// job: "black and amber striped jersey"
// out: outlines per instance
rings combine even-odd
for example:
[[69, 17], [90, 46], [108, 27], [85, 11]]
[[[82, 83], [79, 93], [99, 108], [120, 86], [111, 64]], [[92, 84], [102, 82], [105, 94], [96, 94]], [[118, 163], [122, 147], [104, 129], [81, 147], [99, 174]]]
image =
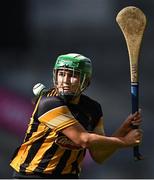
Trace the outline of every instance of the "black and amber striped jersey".
[[81, 167], [81, 163], [85, 155], [86, 150], [80, 147], [75, 144], [63, 134], [62, 135], [62, 130], [79, 122], [87, 131], [93, 131], [101, 116], [102, 116], [102, 112], [100, 104], [95, 101], [84, 95], [81, 95], [80, 100], [78, 104], [69, 104], [64, 101], [61, 97], [51, 94], [47, 96], [41, 96], [37, 102], [34, 111], [30, 120], [24, 141], [21, 146], [17, 149], [12, 158], [10, 165], [18, 172], [30, 174], [32, 173], [57, 174], [79, 174]]

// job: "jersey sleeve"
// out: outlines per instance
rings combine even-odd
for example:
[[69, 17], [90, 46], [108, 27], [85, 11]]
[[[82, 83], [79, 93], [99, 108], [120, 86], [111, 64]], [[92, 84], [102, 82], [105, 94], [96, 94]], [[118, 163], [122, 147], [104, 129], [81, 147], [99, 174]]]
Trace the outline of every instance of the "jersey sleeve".
[[96, 125], [94, 129], [94, 131], [96, 134], [105, 135], [104, 126], [104, 122], [103, 117], [101, 117]]
[[95, 104], [95, 108], [94, 115], [97, 120], [99, 120], [102, 116], [103, 118], [103, 114], [101, 106], [99, 103], [97, 103]]
[[100, 104], [97, 102], [96, 105], [96, 109], [98, 109], [94, 112], [97, 114], [95, 114], [96, 120], [94, 130], [94, 132], [101, 135], [105, 135], [104, 126], [104, 122], [102, 109]]
[[92, 110], [93, 109], [91, 116], [92, 114], [93, 124], [92, 126], [94, 130], [96, 128], [97, 129], [99, 125], [99, 129], [101, 125], [103, 127], [104, 127], [103, 124], [103, 120], [102, 122], [103, 116], [103, 114], [102, 109], [100, 104], [96, 102], [94, 102], [93, 106]]
[[60, 131], [65, 128], [75, 124], [78, 123], [78, 122], [72, 114], [68, 107], [64, 102], [63, 100], [57, 97], [46, 97], [42, 98], [39, 104], [38, 111], [38, 119], [40, 122], [45, 124], [50, 128], [57, 132], [58, 131]]

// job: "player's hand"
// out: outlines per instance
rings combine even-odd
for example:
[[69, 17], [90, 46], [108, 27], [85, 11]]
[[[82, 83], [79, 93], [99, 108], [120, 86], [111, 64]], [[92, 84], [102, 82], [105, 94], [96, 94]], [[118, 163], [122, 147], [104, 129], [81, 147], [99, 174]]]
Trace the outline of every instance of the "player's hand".
[[141, 116], [141, 112], [139, 111], [137, 112], [133, 113], [135, 114], [130, 114], [124, 122], [121, 127], [123, 132], [128, 133], [132, 128], [132, 126], [140, 126], [142, 121]]
[[124, 138], [124, 143], [126, 147], [129, 146], [134, 146], [139, 145], [142, 141], [143, 131], [140, 129], [133, 129], [130, 131], [129, 132]]
[[132, 130], [132, 126], [138, 126], [138, 127], [140, 126], [142, 121], [141, 114], [141, 110], [138, 110], [140, 111], [133, 113], [135, 114], [130, 114], [122, 124], [118, 130], [116, 131], [115, 136], [119, 136], [123, 137], [129, 132]]

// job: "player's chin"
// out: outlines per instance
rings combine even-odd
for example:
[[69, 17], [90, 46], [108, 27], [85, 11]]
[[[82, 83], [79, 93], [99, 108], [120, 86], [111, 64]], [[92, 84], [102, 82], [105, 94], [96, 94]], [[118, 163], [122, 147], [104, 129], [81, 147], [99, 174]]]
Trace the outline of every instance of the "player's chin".
[[73, 93], [69, 90], [63, 90], [64, 93]]
[[58, 92], [61, 92], [59, 93], [70, 94], [74, 94], [74, 91], [72, 91], [69, 89], [64, 89]]

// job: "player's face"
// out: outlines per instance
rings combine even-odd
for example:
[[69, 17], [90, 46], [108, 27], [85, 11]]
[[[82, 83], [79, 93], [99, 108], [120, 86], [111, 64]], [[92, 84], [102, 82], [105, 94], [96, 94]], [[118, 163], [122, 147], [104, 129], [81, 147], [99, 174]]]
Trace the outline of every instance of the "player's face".
[[57, 77], [57, 87], [59, 91], [59, 92], [70, 93], [76, 93], [78, 92], [80, 88], [79, 89], [80, 85], [80, 73], [72, 70], [61, 69], [63, 70], [58, 70]]

